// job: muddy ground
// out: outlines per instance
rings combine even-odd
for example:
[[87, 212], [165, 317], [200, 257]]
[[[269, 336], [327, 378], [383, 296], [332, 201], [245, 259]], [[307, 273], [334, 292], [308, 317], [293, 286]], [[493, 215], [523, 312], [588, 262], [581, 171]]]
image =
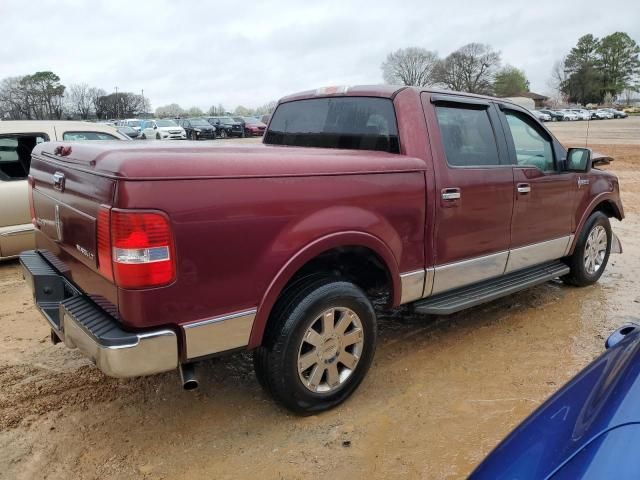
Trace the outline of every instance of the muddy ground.
[[[49, 343], [47, 326], [33, 307], [16, 262], [0, 265], [0, 479], [67, 478], [123, 479], [136, 478], [196, 479], [255, 478], [263, 479], [334, 478], [458, 478], [466, 476], [497, 442], [553, 392], [601, 353], [606, 335], [628, 319], [640, 316], [640, 209], [640, 118], [594, 122], [589, 125], [589, 145], [618, 158], [610, 168], [619, 175], [628, 219], [613, 226], [625, 248], [624, 256], [614, 256], [599, 284], [581, 290], [553, 282], [447, 318], [417, 316], [406, 307], [380, 320], [380, 340], [373, 367], [359, 390], [346, 404], [332, 411], [307, 418], [298, 418], [275, 406], [255, 382], [249, 356], [240, 354], [207, 362], [200, 368], [202, 385], [197, 392], [182, 392], [176, 373], [122, 381], [106, 378], [76, 352]], [[566, 145], [584, 145], [586, 121], [550, 125]]]

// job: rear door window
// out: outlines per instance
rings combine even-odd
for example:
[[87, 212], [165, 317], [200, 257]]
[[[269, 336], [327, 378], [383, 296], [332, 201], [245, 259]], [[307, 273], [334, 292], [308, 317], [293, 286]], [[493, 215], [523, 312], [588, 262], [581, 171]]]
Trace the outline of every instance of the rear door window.
[[63, 140], [68, 141], [75, 141], [98, 140], [119, 140], [119, 138], [109, 134], [101, 132], [96, 132], [83, 131], [79, 132], [64, 132], [63, 136]]
[[446, 157], [448, 165], [454, 167], [472, 167], [495, 166], [500, 165], [497, 144], [487, 108], [482, 106], [461, 105], [449, 106], [440, 105], [436, 106], [436, 113]]
[[0, 180], [18, 180], [26, 178], [29, 171], [31, 159], [31, 152], [36, 145], [49, 140], [45, 134], [40, 133], [36, 134], [32, 134], [0, 135]]
[[383, 151], [393, 153], [400, 153], [397, 125], [393, 102], [387, 98], [359, 97], [336, 97], [299, 100], [281, 104], [276, 109], [265, 137], [264, 143], [277, 145]]

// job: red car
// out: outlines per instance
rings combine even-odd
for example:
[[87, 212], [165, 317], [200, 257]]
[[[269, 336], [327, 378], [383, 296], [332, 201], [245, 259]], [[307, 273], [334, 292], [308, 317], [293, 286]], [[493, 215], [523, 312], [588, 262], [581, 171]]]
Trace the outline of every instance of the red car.
[[266, 128], [266, 124], [254, 117], [234, 117], [235, 120], [240, 122], [244, 125], [245, 136], [260, 136], [264, 135]]
[[503, 100], [458, 93], [441, 93], [417, 88], [378, 86], [322, 89], [285, 97], [277, 106], [261, 145], [210, 146], [199, 144], [44, 143], [34, 149], [30, 175], [31, 213], [37, 235], [37, 250], [21, 255], [25, 276], [34, 291], [34, 299], [52, 328], [52, 339], [80, 349], [108, 375], [126, 377], [179, 369], [186, 389], [198, 386], [193, 366], [205, 357], [238, 350], [253, 350], [257, 377], [274, 398], [295, 412], [307, 413], [332, 408], [353, 393], [370, 367], [376, 346], [376, 298], [386, 298], [389, 308], [408, 303], [427, 315], [452, 313], [557, 277], [576, 287], [595, 283], [602, 274], [611, 252], [621, 252], [620, 244], [610, 228], [609, 217], [624, 218], [616, 176], [592, 167], [591, 151], [580, 148], [566, 150], [527, 110]]

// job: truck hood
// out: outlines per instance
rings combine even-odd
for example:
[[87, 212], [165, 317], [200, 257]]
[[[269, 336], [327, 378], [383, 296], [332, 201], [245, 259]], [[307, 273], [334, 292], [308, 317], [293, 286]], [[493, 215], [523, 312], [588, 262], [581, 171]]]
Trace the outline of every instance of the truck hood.
[[[174, 144], [149, 145], [130, 142], [48, 142], [38, 145], [33, 151], [33, 157], [42, 157], [48, 161], [61, 162], [66, 166], [108, 177], [137, 180], [156, 179], [221, 178], [300, 176], [418, 171], [425, 169], [425, 162], [420, 159], [385, 152], [277, 146], [260, 144], [254, 145], [205, 145], [194, 142]], [[71, 154], [64, 156], [54, 153], [59, 146], [71, 147]]]

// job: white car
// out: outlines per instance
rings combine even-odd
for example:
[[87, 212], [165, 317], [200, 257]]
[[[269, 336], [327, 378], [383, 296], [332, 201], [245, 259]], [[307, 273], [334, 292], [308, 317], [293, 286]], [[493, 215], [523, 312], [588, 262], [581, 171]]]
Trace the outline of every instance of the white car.
[[553, 119], [550, 115], [537, 110], [531, 110], [531, 113], [539, 120], [543, 122], [551, 121]]
[[595, 111], [597, 112], [595, 113], [599, 114], [599, 118], [609, 119], [613, 119], [614, 118], [614, 114], [611, 112], [605, 109], [599, 109]]
[[128, 126], [138, 131], [141, 131], [143, 120], [137, 119], [126, 119], [119, 122], [118, 121], [118, 126]]
[[178, 139], [186, 139], [186, 133], [183, 127], [179, 126], [175, 121], [168, 119], [155, 119], [143, 121], [141, 139], [155, 139], [159, 140]]
[[[17, 255], [22, 251], [35, 248], [34, 228], [30, 211], [27, 179], [31, 160], [31, 151], [38, 143], [50, 141], [62, 141], [67, 142], [90, 141], [131, 140], [121, 134], [113, 127], [96, 123], [72, 121], [36, 121], [21, 120], [17, 121], [0, 121], [0, 260]], [[48, 178], [37, 181], [52, 181]]]
[[579, 116], [574, 112], [568, 109], [563, 109], [558, 111], [564, 115], [564, 120], [568, 120], [575, 121], [579, 120]]
[[578, 115], [580, 121], [581, 120], [590, 120], [591, 118], [591, 114], [588, 110], [582, 109], [572, 109], [572, 111]]

